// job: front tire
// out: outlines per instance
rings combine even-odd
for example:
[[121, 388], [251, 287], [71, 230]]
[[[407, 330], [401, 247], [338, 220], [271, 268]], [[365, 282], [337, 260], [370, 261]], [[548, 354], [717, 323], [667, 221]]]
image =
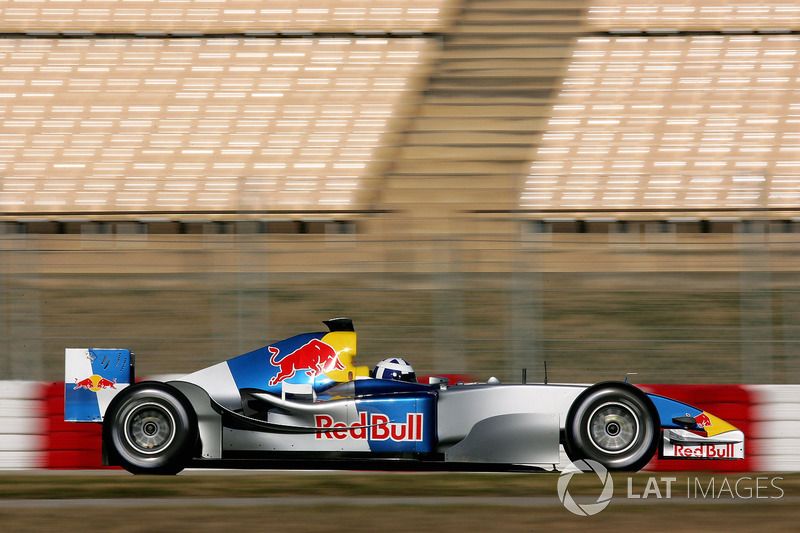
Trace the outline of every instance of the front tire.
[[188, 400], [175, 388], [160, 382], [145, 382], [128, 387], [115, 397], [107, 411], [103, 427], [103, 438], [111, 464], [118, 464], [134, 474], [176, 474], [184, 468], [190, 458], [197, 439], [197, 425], [196, 416]]
[[596, 461], [611, 470], [622, 470], [637, 471], [644, 467], [654, 455], [658, 445], [659, 429], [657, 414], [649, 398], [635, 387], [620, 383], [604, 383], [589, 388], [576, 399], [568, 414], [565, 427], [565, 448], [571, 460], [589, 459]]

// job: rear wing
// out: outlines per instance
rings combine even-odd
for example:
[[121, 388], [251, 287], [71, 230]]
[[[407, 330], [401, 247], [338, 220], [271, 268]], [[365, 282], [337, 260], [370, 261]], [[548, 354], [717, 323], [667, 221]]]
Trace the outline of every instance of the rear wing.
[[113, 397], [134, 381], [134, 354], [127, 349], [81, 348], [66, 348], [65, 353], [65, 399], [64, 420], [74, 422], [102, 422], [106, 410]]

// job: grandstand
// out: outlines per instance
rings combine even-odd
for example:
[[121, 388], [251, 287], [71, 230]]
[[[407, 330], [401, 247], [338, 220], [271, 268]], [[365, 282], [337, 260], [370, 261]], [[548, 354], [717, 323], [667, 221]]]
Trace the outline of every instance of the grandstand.
[[199, 368], [224, 356], [303, 330], [329, 315], [352, 315], [363, 334], [361, 351], [367, 363], [388, 352], [408, 355], [421, 372], [454, 370], [516, 378], [523, 366], [538, 370], [546, 358], [556, 380], [588, 381], [638, 371], [645, 381], [696, 381], [792, 382], [800, 377], [796, 248], [799, 185], [797, 10], [786, 2], [660, 2], [658, 6], [623, 0], [371, 0], [215, 1], [196, 6], [182, 3], [2, 0], [0, 9], [0, 324], [0, 377], [57, 379], [63, 346], [111, 343], [135, 348], [141, 368], [156, 373]]
[[414, 33], [439, 31], [447, 21], [453, 8], [453, 0], [329, 0], [321, 1], [273, 0], [267, 3], [253, 0], [209, 0], [191, 5], [179, 0], [161, 0], [157, 3], [144, 0], [121, 1], [117, 0], [18, 0], [13, 2], [5, 1], [0, 9], [0, 24], [6, 32], [84, 34], [88, 33], [185, 34], [189, 35], [239, 33], [255, 34], [260, 33], [272, 34], [289, 32], [308, 33], [379, 32], [409, 32]]
[[590, 27], [603, 31], [647, 32], [704, 31], [747, 32], [777, 31], [782, 32], [795, 29], [800, 23], [800, 6], [788, 1], [775, 1], [753, 2], [745, 0], [663, 0], [657, 3], [644, 2], [635, 0], [592, 0], [588, 7], [587, 20]]
[[424, 71], [427, 42], [423, 39], [306, 38], [302, 39], [6, 39], [0, 43], [5, 72], [0, 97], [5, 104], [0, 166], [5, 172], [0, 205], [13, 212], [168, 212], [288, 209], [353, 208], [358, 202], [356, 194], [380, 146], [389, 144], [386, 134], [406, 94], [414, 89]]

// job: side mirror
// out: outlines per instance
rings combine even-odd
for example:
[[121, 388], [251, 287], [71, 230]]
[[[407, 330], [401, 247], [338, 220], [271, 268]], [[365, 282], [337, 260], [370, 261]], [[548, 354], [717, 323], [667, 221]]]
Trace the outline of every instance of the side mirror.
[[697, 424], [694, 418], [690, 416], [686, 415], [686, 416], [675, 417], [672, 419], [673, 423], [688, 429], [691, 428], [695, 428]]

